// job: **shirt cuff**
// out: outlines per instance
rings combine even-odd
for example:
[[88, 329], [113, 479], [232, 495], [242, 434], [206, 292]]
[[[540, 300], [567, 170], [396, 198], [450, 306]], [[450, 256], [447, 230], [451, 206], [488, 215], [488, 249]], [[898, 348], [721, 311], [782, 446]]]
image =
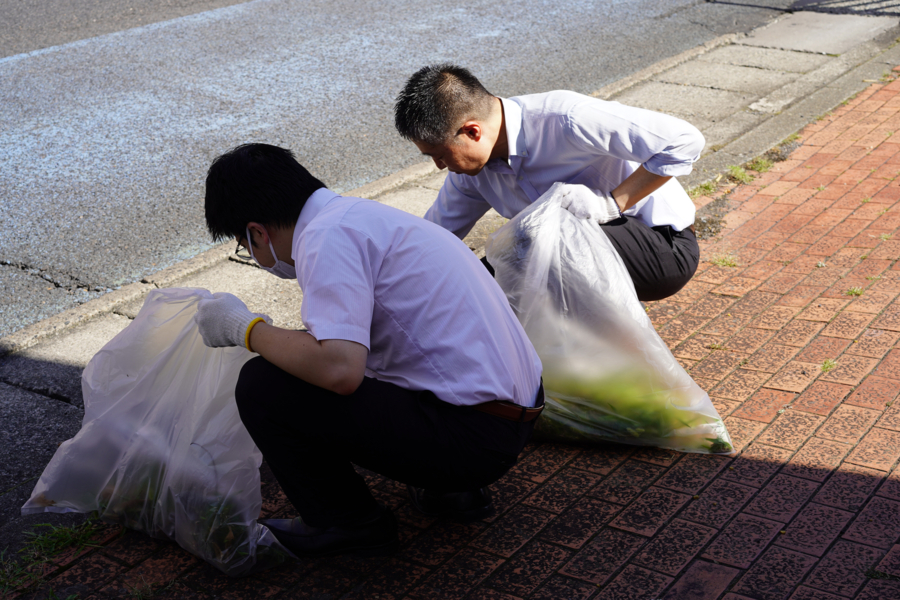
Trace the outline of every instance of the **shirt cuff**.
[[358, 343], [371, 350], [370, 343], [370, 331], [366, 328], [349, 324], [331, 324], [315, 326], [307, 323], [310, 332], [318, 341], [331, 340], [343, 340]]

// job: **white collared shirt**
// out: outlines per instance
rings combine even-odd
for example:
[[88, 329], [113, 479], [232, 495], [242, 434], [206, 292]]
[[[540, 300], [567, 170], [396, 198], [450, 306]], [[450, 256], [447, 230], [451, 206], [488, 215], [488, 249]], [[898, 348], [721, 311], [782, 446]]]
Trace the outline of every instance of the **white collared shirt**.
[[[509, 160], [493, 159], [475, 176], [450, 173], [425, 218], [463, 238], [491, 206], [504, 217], [511, 218], [536, 200], [556, 182], [581, 184], [608, 194], [641, 165], [650, 172], [663, 176], [682, 176], [690, 173], [706, 142], [698, 129], [683, 120], [656, 112], [605, 101], [566, 90], [501, 99], [509, 146]], [[680, 232], [694, 222], [695, 209], [692, 201], [676, 179], [671, 179], [656, 191], [624, 212], [652, 226], [669, 225]]]
[[447, 403], [467, 406], [493, 400], [508, 400], [531, 408], [540, 383], [541, 362], [498, 285], [469, 248], [449, 232], [425, 220], [374, 201], [341, 196], [323, 187], [310, 196], [303, 208], [294, 231], [292, 254], [303, 296], [301, 316], [310, 333], [318, 340], [334, 339], [349, 340], [368, 347], [366, 375], [411, 390], [428, 390]]

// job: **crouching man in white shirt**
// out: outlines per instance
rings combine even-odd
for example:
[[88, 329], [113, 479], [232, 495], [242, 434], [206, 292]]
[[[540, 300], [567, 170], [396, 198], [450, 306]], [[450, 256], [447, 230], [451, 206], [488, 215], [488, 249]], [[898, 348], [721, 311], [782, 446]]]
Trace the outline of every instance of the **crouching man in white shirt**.
[[300, 517], [262, 521], [297, 555], [315, 556], [354, 551], [379, 554], [397, 548], [397, 526], [391, 511], [375, 502], [354, 464], [408, 485], [412, 506], [431, 516], [467, 520], [485, 517], [492, 511], [487, 486], [502, 476], [516, 461], [543, 406], [540, 361], [498, 286], [463, 242], [437, 225], [373, 201], [337, 195], [306, 171], [287, 149], [248, 143], [215, 159], [207, 175], [205, 205], [207, 225], [215, 240], [234, 238], [262, 268], [281, 278], [296, 278], [303, 293], [301, 317], [309, 331], [286, 330], [272, 325], [229, 293], [201, 302], [196, 320], [205, 343], [211, 347], [240, 346], [259, 354], [242, 368], [235, 397], [244, 423]]
[[437, 199], [424, 217], [463, 238], [491, 206], [504, 217], [512, 218], [558, 182], [583, 185], [571, 190], [566, 207], [579, 218], [591, 218], [599, 222], [625, 264], [641, 301], [658, 300], [673, 295], [691, 279], [699, 262], [699, 248], [692, 229], [696, 209], [674, 176], [689, 174], [705, 143], [702, 134], [692, 125], [673, 117], [563, 90], [508, 98], [493, 97], [467, 69], [447, 64], [424, 67], [413, 75], [399, 95], [395, 107], [395, 125], [400, 135], [411, 141], [440, 168], [450, 170]]

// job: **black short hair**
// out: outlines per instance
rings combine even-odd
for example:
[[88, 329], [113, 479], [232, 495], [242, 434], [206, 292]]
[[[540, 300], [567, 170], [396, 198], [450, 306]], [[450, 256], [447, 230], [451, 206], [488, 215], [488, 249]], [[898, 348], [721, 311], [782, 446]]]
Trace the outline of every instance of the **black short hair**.
[[437, 64], [424, 67], [411, 76], [397, 98], [394, 111], [396, 129], [403, 138], [435, 145], [445, 143], [468, 118], [485, 118], [490, 114], [493, 96], [467, 69], [451, 64]]
[[326, 186], [321, 181], [314, 177], [296, 160], [292, 151], [267, 144], [250, 143], [235, 147], [214, 160], [207, 173], [205, 197], [205, 215], [208, 229], [216, 242], [223, 239], [244, 237], [247, 223], [254, 222], [281, 228], [294, 226], [306, 201], [317, 190]]

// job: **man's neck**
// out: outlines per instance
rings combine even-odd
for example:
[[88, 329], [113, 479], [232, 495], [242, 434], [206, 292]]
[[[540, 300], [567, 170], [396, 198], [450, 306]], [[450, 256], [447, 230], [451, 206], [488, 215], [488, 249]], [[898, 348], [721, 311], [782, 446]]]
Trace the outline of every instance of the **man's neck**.
[[490, 156], [491, 159], [499, 158], [508, 161], [509, 157], [509, 149], [505, 118], [505, 114], [502, 102], [499, 98], [495, 98], [496, 102], [494, 111], [492, 114], [492, 119], [496, 124], [494, 130], [498, 132]]

